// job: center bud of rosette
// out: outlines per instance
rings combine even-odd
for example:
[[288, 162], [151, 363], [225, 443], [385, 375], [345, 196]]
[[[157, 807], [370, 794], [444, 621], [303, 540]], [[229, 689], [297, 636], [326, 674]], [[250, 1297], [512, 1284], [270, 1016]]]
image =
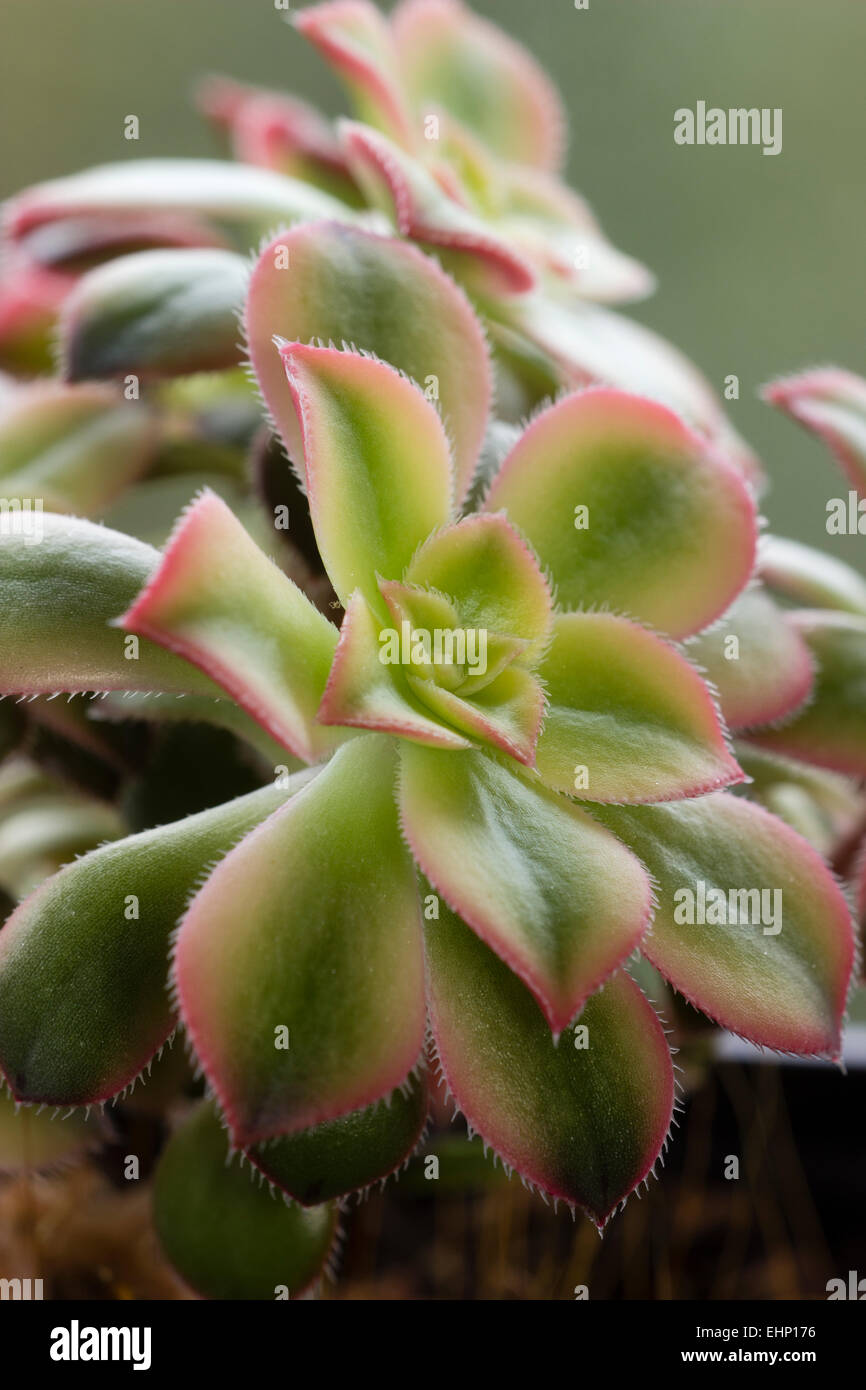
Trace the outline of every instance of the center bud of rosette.
[[479, 690], [494, 680], [507, 663], [500, 659], [500, 648], [505, 646], [510, 660], [526, 647], [519, 639], [501, 639], [494, 635], [492, 645], [487, 627], [463, 626], [454, 605], [445, 596], [430, 590], [402, 583], [382, 582], [380, 588], [393, 621], [393, 626], [383, 626], [379, 634], [379, 660], [384, 665], [402, 667], [404, 676], [413, 679], [413, 687], [421, 694], [423, 689], [416, 682], [430, 683], [456, 693]]
[[[475, 740], [498, 746], [527, 762], [531, 760], [537, 736], [537, 717], [543, 707], [543, 693], [525, 661], [531, 644], [526, 638], [494, 631], [483, 625], [468, 624], [452, 599], [434, 589], [410, 583], [379, 580], [379, 587], [392, 622], [379, 628], [379, 664], [395, 669], [415, 698], [437, 719]], [[525, 725], [519, 738], [516, 727], [506, 728], [502, 722], [513, 720], [516, 704], [523, 704]]]
[[331, 674], [318, 716], [319, 723], [370, 728], [431, 745], [458, 749], [481, 745], [495, 748], [532, 767], [545, 708], [545, 694], [536, 672], [549, 640], [552, 605], [547, 582], [524, 542], [502, 514], [480, 514], [434, 532], [418, 550], [400, 579], [376, 578], [374, 590], [357, 591], [350, 597]]

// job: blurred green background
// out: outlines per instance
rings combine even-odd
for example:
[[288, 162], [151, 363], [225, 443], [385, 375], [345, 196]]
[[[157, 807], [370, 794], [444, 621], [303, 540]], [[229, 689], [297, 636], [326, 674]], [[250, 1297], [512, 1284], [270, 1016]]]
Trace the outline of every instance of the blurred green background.
[[[590, 0], [589, 10], [577, 11], [572, 0], [477, 0], [476, 7], [526, 42], [554, 76], [571, 112], [568, 176], [594, 205], [613, 241], [650, 264], [660, 279], [658, 295], [635, 309], [634, 315], [673, 340], [697, 361], [720, 391], [726, 374], [739, 375], [741, 399], [728, 405], [734, 422], [759, 450], [774, 481], [765, 509], [776, 531], [812, 542], [866, 569], [865, 538], [826, 536], [825, 502], [847, 490], [821, 446], [756, 400], [756, 388], [769, 377], [815, 363], [838, 362], [866, 375], [863, 258], [866, 0]], [[194, 79], [211, 70], [301, 93], [333, 113], [345, 108], [339, 90], [318, 59], [266, 0], [0, 0], [0, 126], [3, 148], [0, 193], [92, 163], [135, 156], [215, 153], [210, 135], [191, 108]], [[763, 157], [759, 147], [678, 147], [673, 142], [673, 111], [701, 100], [719, 106], [783, 107], [784, 148], [779, 157]], [[139, 115], [142, 139], [135, 145], [122, 139], [125, 115]]]

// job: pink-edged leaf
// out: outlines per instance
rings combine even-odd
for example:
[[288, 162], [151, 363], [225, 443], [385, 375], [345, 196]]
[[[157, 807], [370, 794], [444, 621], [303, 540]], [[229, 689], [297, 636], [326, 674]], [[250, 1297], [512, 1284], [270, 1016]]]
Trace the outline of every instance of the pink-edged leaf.
[[286, 385], [285, 369], [273, 346], [274, 335], [303, 343], [316, 339], [348, 344], [388, 362], [424, 387], [433, 386], [453, 444], [459, 501], [468, 487], [482, 443], [492, 392], [491, 368], [483, 331], [465, 295], [434, 261], [410, 245], [338, 223], [314, 223], [280, 234], [260, 255], [250, 282], [244, 323], [251, 360], [267, 404], [292, 458], [301, 464], [301, 432]]
[[547, 1023], [529, 991], [463, 922], [443, 908], [426, 930], [433, 1032], [445, 1081], [472, 1128], [526, 1179], [554, 1197], [582, 1207], [600, 1227], [652, 1168], [665, 1142], [673, 1112], [674, 1080], [670, 1052], [659, 1020], [636, 984], [621, 971], [585, 1004], [575, 1037], [565, 1036], [554, 1046]]
[[543, 170], [513, 165], [501, 169], [499, 176], [505, 186], [504, 207], [500, 211], [499, 230], [545, 273], [552, 291], [575, 292], [582, 298], [608, 303], [641, 299], [653, 293], [656, 279], [645, 266], [619, 250], [607, 240], [592, 211], [582, 198]]
[[26, 237], [30, 248], [34, 231], [55, 224], [86, 225], [91, 219], [119, 219], [127, 240], [136, 236], [140, 218], [162, 218], [165, 213], [203, 217], [206, 225], [254, 227], [331, 217], [351, 219], [354, 214], [336, 199], [307, 184], [269, 170], [215, 160], [129, 160], [101, 166], [32, 187], [11, 200], [5, 207], [4, 232], [14, 242]]
[[19, 694], [121, 690], [191, 693], [220, 698], [220, 689], [188, 663], [144, 638], [133, 654], [123, 634], [109, 624], [131, 603], [161, 561], [158, 550], [106, 527], [73, 517], [25, 512], [20, 529], [8, 524], [0, 532], [0, 693]]
[[487, 510], [505, 509], [511, 521], [521, 529], [555, 582], [559, 604], [569, 609], [607, 604], [679, 638], [695, 632], [720, 615], [748, 580], [754, 563], [757, 533], [755, 503], [740, 475], [666, 408], [652, 401], [597, 387], [565, 398], [537, 416], [502, 464], [485, 501]]
[[784, 821], [813, 845], [824, 858], [832, 862], [842, 846], [850, 842], [863, 816], [862, 797], [856, 782], [844, 775], [760, 748], [747, 739], [739, 739], [736, 745], [737, 758], [750, 780], [748, 796]]
[[516, 162], [554, 168], [561, 162], [566, 124], [561, 100], [547, 75], [526, 50], [495, 25], [475, 15], [458, 0], [403, 0], [394, 13], [393, 24], [401, 62], [410, 89], [422, 112], [442, 106], [503, 157]]
[[658, 901], [653, 926], [641, 945], [642, 954], [694, 1005], [729, 1030], [763, 1046], [799, 1054], [838, 1055], [842, 1017], [855, 952], [850, 913], [842, 893], [822, 859], [808, 843], [763, 808], [725, 792], [665, 807], [604, 808], [598, 816], [635, 850], [656, 880]]
[[52, 338], [57, 312], [74, 283], [74, 276], [41, 267], [13, 248], [9, 248], [0, 271], [0, 369], [24, 373], [48, 371], [52, 368]]
[[101, 1103], [132, 1082], [176, 1028], [176, 1012], [166, 991], [170, 937], [205, 867], [300, 789], [311, 775], [305, 771], [289, 779], [288, 790], [271, 786], [185, 819], [105, 845], [66, 865], [20, 904], [0, 933], [0, 1067], [14, 1094], [20, 1099], [65, 1105]]
[[546, 785], [593, 802], [655, 802], [700, 795], [744, 778], [728, 748], [710, 693], [698, 674], [675, 647], [628, 620], [608, 613], [569, 613], [555, 618], [553, 642], [538, 672], [548, 694], [548, 706], [535, 764]]
[[292, 1135], [280, 1137], [253, 1148], [248, 1155], [255, 1167], [290, 1197], [306, 1206], [341, 1197], [384, 1179], [405, 1163], [419, 1142], [427, 1119], [429, 1098], [426, 1077], [412, 1078], [405, 1086], [383, 1101]]
[[373, 735], [349, 741], [286, 809], [272, 816], [224, 859], [190, 905], [178, 938], [174, 970], [181, 1007], [196, 1053], [224, 1108], [235, 1142], [246, 1145], [333, 1119], [380, 1099], [406, 1080], [423, 1047], [425, 1020], [420, 904], [412, 863], [400, 837], [394, 800], [395, 752], [389, 739]]
[[134, 374], [143, 379], [227, 368], [242, 361], [237, 322], [250, 271], [246, 259], [225, 250], [210, 249], [156, 250], [118, 258], [85, 274], [65, 303], [59, 326], [60, 371], [70, 382]]
[[759, 547], [758, 574], [770, 589], [802, 607], [824, 607], [850, 612], [866, 618], [866, 578], [838, 558], [795, 541], [774, 536], [763, 536]]
[[865, 837], [858, 856], [855, 878], [855, 888], [857, 911], [861, 929], [866, 931], [866, 839]]
[[860, 496], [866, 499], [866, 379], [835, 367], [810, 371], [774, 382], [763, 389], [764, 398], [820, 437], [831, 450]]
[[478, 293], [497, 296], [523, 295], [535, 285], [536, 277], [529, 262], [505, 238], [500, 236], [453, 195], [454, 188], [447, 192], [428, 169], [378, 132], [355, 122], [340, 122], [340, 130], [351, 169], [372, 205], [387, 214], [399, 233], [431, 247]]
[[275, 1300], [285, 1290], [288, 1297], [301, 1297], [315, 1285], [338, 1243], [338, 1212], [335, 1205], [325, 1204], [305, 1209], [294, 1203], [274, 1202], [269, 1191], [231, 1150], [229, 1140], [214, 1104], [205, 1101], [197, 1106], [170, 1138], [161, 1155], [153, 1183], [153, 1223], [163, 1249], [186, 1285], [201, 1297], [222, 1300]]
[[14, 498], [55, 511], [91, 515], [100, 512], [142, 474], [155, 450], [158, 436], [153, 415], [138, 402], [127, 401], [113, 388], [93, 383], [72, 386], [53, 380], [35, 382], [17, 391], [7, 407], [0, 411], [0, 491], [8, 502]]
[[400, 809], [404, 832], [419, 866], [449, 904], [529, 986], [555, 1035], [564, 1029], [593, 992], [635, 948], [647, 928], [651, 909], [651, 885], [637, 859], [615, 838], [571, 802], [480, 752], [449, 753], [407, 744], [401, 748]]
[[520, 638], [528, 644], [522, 660], [529, 663], [539, 655], [548, 641], [552, 617], [550, 589], [534, 555], [506, 518], [500, 515], [474, 514], [431, 536], [413, 557], [405, 576], [408, 583], [437, 590], [452, 600], [463, 626]]
[[183, 516], [162, 557], [160, 565], [118, 624], [126, 631], [142, 635], [181, 656], [212, 678], [276, 739], [297, 756], [311, 763], [334, 745], [336, 739], [314, 723], [337, 642], [337, 631], [280, 569], [264, 555], [225, 503], [214, 493], [206, 490]]
[[228, 78], [212, 76], [199, 85], [196, 104], [219, 130], [227, 134], [235, 158], [243, 162], [269, 168], [313, 184], [351, 204], [357, 202], [357, 193], [334, 129], [317, 109], [299, 98], [238, 83]]
[[687, 652], [711, 682], [718, 694], [723, 715], [730, 729], [740, 730], [773, 723], [793, 715], [808, 699], [813, 686], [813, 663], [807, 646], [799, 632], [764, 589], [756, 586], [748, 589], [738, 597], [723, 618], [710, 629], [689, 642]]
[[810, 649], [816, 668], [813, 696], [806, 708], [782, 727], [756, 731], [750, 737], [762, 747], [858, 777], [866, 777], [866, 619], [852, 614], [822, 610], [803, 610], [790, 614], [789, 618]]
[[294, 26], [317, 48], [345, 82], [361, 119], [382, 130], [406, 148], [412, 148], [416, 138], [412, 114], [403, 85], [399, 58], [389, 26], [376, 5], [367, 0], [329, 0], [300, 12], [294, 18]]
[[526, 339], [550, 359], [564, 386], [574, 387], [599, 383], [651, 397], [681, 414], [694, 427], [717, 445], [755, 488], [763, 487], [764, 475], [758, 459], [725, 418], [720, 404], [709, 383], [685, 355], [651, 330], [600, 305], [584, 302], [563, 303], [536, 293], [496, 307], [496, 321], [489, 325], [495, 341], [501, 338], [504, 325], [506, 342], [510, 331]]
[[301, 434], [310, 512], [321, 556], [334, 587], [343, 604], [359, 588], [376, 611], [386, 612], [376, 581], [376, 573], [397, 579], [423, 539], [449, 519], [452, 506], [452, 465], [447, 438], [437, 411], [417, 387], [389, 365], [361, 355], [294, 343], [280, 349]]
[[380, 660], [382, 623], [371, 611], [361, 593], [357, 591], [349, 601], [341, 628], [339, 642], [317, 718], [322, 725], [362, 728], [417, 740], [446, 748], [466, 748], [470, 743], [454, 729], [446, 727], [413, 694], [398, 666], [385, 664]]

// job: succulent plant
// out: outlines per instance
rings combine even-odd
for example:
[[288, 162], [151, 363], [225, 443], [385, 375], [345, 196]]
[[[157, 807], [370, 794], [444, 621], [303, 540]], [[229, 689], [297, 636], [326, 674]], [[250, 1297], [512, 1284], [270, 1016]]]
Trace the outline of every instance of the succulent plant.
[[[201, 102], [243, 162], [133, 160], [24, 191], [5, 210], [8, 256], [0, 287], [0, 360], [18, 375], [0, 399], [0, 483], [10, 499], [44, 495], [37, 545], [20, 527], [0, 531], [0, 691], [28, 705], [0, 704], [8, 746], [49, 751], [63, 774], [76, 776], [85, 753], [120, 776], [126, 721], [210, 723], [251, 750], [254, 789], [160, 824], [157, 798], [125, 839], [111, 810], [104, 844], [63, 867], [21, 902], [0, 933], [0, 1068], [17, 1101], [80, 1107], [125, 1095], [181, 1027], [208, 1093], [168, 1143], [155, 1183], [155, 1221], [166, 1249], [191, 1287], [218, 1297], [294, 1296], [310, 1288], [336, 1251], [338, 1203], [399, 1169], [422, 1143], [433, 1094], [445, 1089], [483, 1142], [531, 1186], [604, 1224], [663, 1157], [675, 1106], [675, 1070], [664, 1023], [645, 992], [670, 988], [724, 1028], [776, 1051], [837, 1058], [856, 949], [850, 906], [826, 860], [847, 878], [866, 917], [866, 582], [841, 563], [757, 531], [761, 468], [694, 367], [663, 341], [606, 307], [652, 289], [650, 273], [608, 244], [589, 209], [556, 178], [564, 125], [557, 95], [527, 54], [454, 0], [403, 0], [389, 23], [366, 0], [337, 0], [302, 12], [294, 23], [346, 79], [359, 119], [336, 126], [296, 99], [211, 80]], [[775, 384], [767, 396], [829, 440], [863, 495], [863, 382], [830, 371]], [[59, 380], [29, 380], [57, 331]], [[90, 822], [40, 860], [92, 845]], [[192, 498], [164, 546], [166, 516]], [[287, 1203], [250, 1181], [246, 1161]]]

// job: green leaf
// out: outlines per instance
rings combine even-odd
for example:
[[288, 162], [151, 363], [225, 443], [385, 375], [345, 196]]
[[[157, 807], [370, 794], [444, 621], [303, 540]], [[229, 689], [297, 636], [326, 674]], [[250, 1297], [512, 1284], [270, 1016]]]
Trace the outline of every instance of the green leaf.
[[395, 1091], [391, 1097], [363, 1109], [289, 1136], [277, 1138], [250, 1150], [248, 1155], [256, 1167], [291, 1197], [307, 1206], [340, 1197], [380, 1180], [397, 1170], [419, 1142], [427, 1118], [428, 1100], [426, 1081], [411, 1078], [404, 1089]]
[[568, 1025], [588, 998], [636, 947], [649, 924], [652, 888], [642, 867], [628, 849], [573, 803], [480, 752], [450, 753], [406, 743], [401, 748], [400, 812], [403, 829], [417, 863], [443, 897], [530, 988], [556, 1036]]
[[159, 213], [192, 213], [228, 226], [265, 229], [278, 221], [289, 223], [326, 217], [353, 220], [356, 214], [338, 200], [305, 183], [266, 169], [208, 159], [128, 160], [94, 167], [73, 175], [33, 186], [7, 204], [6, 229], [14, 241], [29, 236], [37, 229], [57, 222], [122, 218], [134, 229], [136, 217], [150, 218]]
[[395, 755], [390, 740], [375, 735], [352, 740], [340, 749], [303, 795], [241, 842], [216, 870], [189, 906], [177, 941], [175, 973], [182, 1013], [196, 1052], [228, 1118], [235, 1141], [245, 1146], [336, 1118], [382, 1098], [403, 1082], [422, 1052], [425, 1021], [419, 903], [413, 867], [399, 833], [394, 798]]
[[855, 782], [839, 774], [764, 750], [741, 739], [736, 746], [738, 760], [749, 778], [748, 797], [784, 821], [812, 844], [825, 859], [830, 859], [842, 841], [850, 837], [862, 817], [862, 797]]
[[54, 381], [36, 383], [17, 393], [0, 417], [0, 489], [5, 499], [28, 499], [31, 510], [36, 503], [44, 510], [92, 514], [101, 510], [142, 473], [155, 446], [154, 417], [137, 403], [124, 401], [115, 390], [94, 384], [71, 387]]
[[154, 1183], [154, 1222], [161, 1244], [176, 1270], [190, 1287], [205, 1298], [228, 1300], [270, 1300], [303, 1294], [318, 1279], [336, 1242], [337, 1209], [328, 1204], [308, 1209], [275, 1201], [267, 1188], [229, 1156], [228, 1139], [211, 1104], [201, 1104], [171, 1138], [160, 1160]]
[[755, 455], [727, 421], [713, 389], [687, 357], [649, 328], [599, 305], [574, 301], [565, 304], [543, 294], [532, 294], [495, 307], [495, 322], [489, 325], [495, 342], [518, 335], [518, 345], [526, 340], [542, 352], [555, 367], [561, 384], [571, 388], [600, 383], [651, 397], [674, 410], [702, 434], [712, 441], [758, 490], [764, 483], [764, 473]]
[[779, 728], [756, 731], [750, 737], [762, 747], [858, 777], [866, 777], [866, 619], [843, 613], [804, 610], [793, 613], [789, 618], [809, 646], [816, 666], [816, 677], [812, 698], [806, 708], [791, 721]]
[[473, 13], [458, 0], [404, 0], [395, 11], [393, 23], [401, 65], [409, 87], [422, 111], [444, 107], [499, 155], [513, 162], [553, 168], [560, 163], [566, 124], [561, 99], [547, 75], [527, 51], [500, 28]]
[[354, 176], [372, 205], [387, 216], [399, 234], [434, 249], [438, 257], [476, 294], [492, 297], [522, 295], [535, 286], [536, 278], [532, 266], [513, 245], [467, 208], [464, 202], [450, 196], [431, 172], [385, 137], [366, 126], [344, 121], [338, 125]]
[[337, 643], [337, 631], [278, 567], [266, 557], [228, 507], [216, 494], [207, 489], [183, 516], [149, 582], [119, 622], [124, 629], [157, 642], [196, 665], [229, 693], [272, 737], [306, 762], [315, 761], [338, 741], [313, 723]]
[[250, 270], [246, 259], [224, 250], [209, 249], [153, 250], [116, 259], [85, 274], [66, 301], [60, 319], [60, 371], [70, 381], [131, 375], [147, 378], [221, 369], [237, 365], [242, 359], [237, 316], [243, 302]]
[[514, 974], [457, 918], [446, 911], [427, 930], [432, 1025], [444, 1078], [472, 1128], [525, 1178], [553, 1196], [582, 1207], [602, 1227], [617, 1206], [649, 1174], [662, 1149], [672, 1117], [674, 1082], [670, 1053], [660, 1023], [638, 986], [621, 971], [586, 1003], [574, 1036], [563, 1036], [556, 1047], [536, 1002]]
[[759, 551], [759, 572], [765, 584], [775, 592], [801, 606], [833, 608], [866, 617], [866, 578], [838, 558], [791, 540], [773, 536], [764, 536]]
[[604, 604], [680, 638], [701, 629], [723, 612], [749, 579], [755, 559], [756, 519], [754, 502], [740, 475], [717, 456], [669, 410], [645, 399], [601, 388], [566, 397], [537, 416], [504, 461], [485, 501], [487, 510], [505, 509], [512, 523], [521, 529], [555, 582], [560, 606], [574, 609]]
[[[831, 450], [861, 498], [866, 498], [866, 379], [837, 368], [824, 368], [776, 381], [763, 389], [764, 398], [820, 437]], [[866, 531], [865, 522], [860, 532]]]
[[598, 817], [634, 849], [656, 881], [658, 902], [653, 926], [640, 951], [694, 1005], [723, 1026], [756, 1043], [791, 1053], [838, 1055], [841, 1025], [853, 959], [854, 943], [849, 909], [829, 870], [809, 844], [764, 809], [738, 797], [719, 793], [665, 807], [603, 808]]
[[126, 636], [109, 624], [128, 607], [160, 561], [159, 553], [147, 545], [109, 529], [77, 518], [45, 513], [33, 517], [40, 537], [0, 533], [0, 689], [5, 693], [50, 693], [58, 691], [125, 689], [189, 692], [218, 697], [221, 690], [185, 661], [145, 639], [140, 639], [137, 656], [128, 658]]
[[465, 295], [435, 262], [410, 244], [336, 223], [316, 223], [283, 232], [262, 251], [252, 275], [245, 313], [245, 328], [252, 363], [271, 415], [279, 428], [291, 458], [300, 466], [302, 459], [301, 433], [286, 383], [285, 366], [273, 346], [274, 336], [305, 343], [315, 339], [349, 344], [386, 361], [435, 395], [453, 442], [458, 491], [461, 497], [470, 483], [482, 442], [492, 389], [489, 356], [482, 329]]
[[368, 0], [331, 0], [300, 11], [293, 19], [294, 27], [316, 47], [345, 83], [361, 118], [382, 129], [408, 148], [414, 140], [413, 122], [401, 76], [399, 58], [388, 23], [376, 6]]
[[537, 770], [548, 786], [589, 801], [613, 802], [663, 801], [701, 794], [742, 779], [742, 773], [730, 753], [710, 693], [697, 673], [674, 647], [632, 622], [608, 613], [570, 613], [555, 618], [553, 643], [538, 673], [548, 695], [548, 706], [536, 753]]
[[739, 596], [721, 620], [687, 644], [687, 654], [710, 681], [718, 694], [723, 715], [730, 729], [741, 730], [776, 722], [790, 716], [806, 702], [812, 690], [813, 666], [808, 647], [798, 631], [762, 587], [750, 587]]
[[288, 788], [268, 787], [198, 815], [106, 845], [67, 865], [21, 904], [0, 932], [0, 1066], [14, 1094], [21, 1099], [69, 1105], [107, 1100], [135, 1078], [175, 1027], [175, 1014], [166, 990], [170, 936], [205, 868], [303, 785], [309, 774], [305, 772], [290, 780]]
[[81, 1111], [64, 1118], [54, 1118], [50, 1113], [17, 1106], [13, 1100], [0, 1090], [0, 1174], [30, 1174], [43, 1172], [48, 1173], [81, 1159], [100, 1145], [104, 1137], [104, 1127], [97, 1117], [87, 1118]]
[[343, 605], [358, 588], [376, 613], [387, 614], [375, 577], [399, 578], [421, 541], [450, 518], [452, 499], [451, 462], [447, 439], [437, 412], [418, 389], [387, 364], [355, 354], [294, 343], [281, 348], [295, 410], [301, 426], [308, 498], [316, 537], [326, 570]]

